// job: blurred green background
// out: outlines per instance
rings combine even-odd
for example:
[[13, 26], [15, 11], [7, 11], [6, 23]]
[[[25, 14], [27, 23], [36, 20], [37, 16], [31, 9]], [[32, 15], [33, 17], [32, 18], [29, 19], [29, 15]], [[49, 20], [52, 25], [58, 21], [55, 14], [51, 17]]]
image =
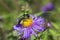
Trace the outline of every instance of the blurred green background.
[[[50, 29], [48, 29], [42, 33], [40, 33], [38, 34], [38, 38], [35, 38], [34, 36], [31, 37], [31, 40], [60, 40], [60, 0], [0, 0], [0, 40], [18, 40], [18, 37], [16, 37], [16, 33], [15, 32], [14, 33], [12, 27], [13, 27], [13, 25], [17, 24], [17, 18], [19, 18], [20, 16], [23, 15], [24, 13], [33, 14], [37, 16], [43, 13], [41, 12], [41, 8], [44, 5], [50, 2], [53, 3], [55, 8], [54, 10], [49, 12], [50, 13], [49, 19], [47, 18], [47, 20], [49, 20], [52, 25], [51, 25], [51, 28]], [[48, 17], [48, 16], [47, 16]], [[14, 34], [14, 35], [13, 35]]]

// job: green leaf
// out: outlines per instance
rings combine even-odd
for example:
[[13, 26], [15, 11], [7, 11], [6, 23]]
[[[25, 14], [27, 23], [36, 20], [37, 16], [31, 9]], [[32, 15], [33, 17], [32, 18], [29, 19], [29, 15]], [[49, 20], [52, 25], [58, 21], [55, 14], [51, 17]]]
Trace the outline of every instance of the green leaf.
[[57, 23], [53, 23], [52, 21], [52, 24], [55, 29], [59, 29], [59, 25]]
[[32, 34], [31, 39], [32, 40], [36, 39], [37, 38], [33, 35]]

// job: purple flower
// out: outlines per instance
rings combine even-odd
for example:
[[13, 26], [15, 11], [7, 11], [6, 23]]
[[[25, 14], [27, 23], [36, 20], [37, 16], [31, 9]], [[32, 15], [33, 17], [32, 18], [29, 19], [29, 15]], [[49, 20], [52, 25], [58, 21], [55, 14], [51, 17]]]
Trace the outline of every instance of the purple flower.
[[47, 3], [47, 4], [43, 6], [41, 10], [42, 12], [51, 11], [55, 8], [54, 7], [52, 3]]
[[34, 17], [34, 16], [30, 14], [29, 17], [29, 18], [21, 20], [20, 24], [18, 24], [14, 25], [13, 29], [17, 31], [19, 36], [20, 35], [22, 34], [22, 38], [28, 38], [32, 36], [30, 35], [35, 35], [37, 38], [37, 32], [41, 32], [44, 31], [44, 21], [45, 23], [44, 18], [40, 17]]

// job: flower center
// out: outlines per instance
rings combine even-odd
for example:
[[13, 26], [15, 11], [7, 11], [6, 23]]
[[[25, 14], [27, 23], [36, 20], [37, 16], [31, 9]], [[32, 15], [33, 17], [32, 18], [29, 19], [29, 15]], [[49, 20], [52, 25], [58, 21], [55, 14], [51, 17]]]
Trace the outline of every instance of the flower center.
[[21, 21], [22, 26], [25, 27], [30, 27], [32, 24], [32, 19], [30, 18], [26, 19], [25, 19]]

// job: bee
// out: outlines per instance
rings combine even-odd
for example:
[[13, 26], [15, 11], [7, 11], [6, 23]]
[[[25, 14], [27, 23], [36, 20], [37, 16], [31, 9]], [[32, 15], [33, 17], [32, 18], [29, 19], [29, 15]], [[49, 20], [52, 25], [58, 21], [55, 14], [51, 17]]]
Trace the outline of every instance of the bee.
[[29, 14], [23, 14], [19, 19], [18, 23], [19, 25], [22, 20], [30, 18]]

